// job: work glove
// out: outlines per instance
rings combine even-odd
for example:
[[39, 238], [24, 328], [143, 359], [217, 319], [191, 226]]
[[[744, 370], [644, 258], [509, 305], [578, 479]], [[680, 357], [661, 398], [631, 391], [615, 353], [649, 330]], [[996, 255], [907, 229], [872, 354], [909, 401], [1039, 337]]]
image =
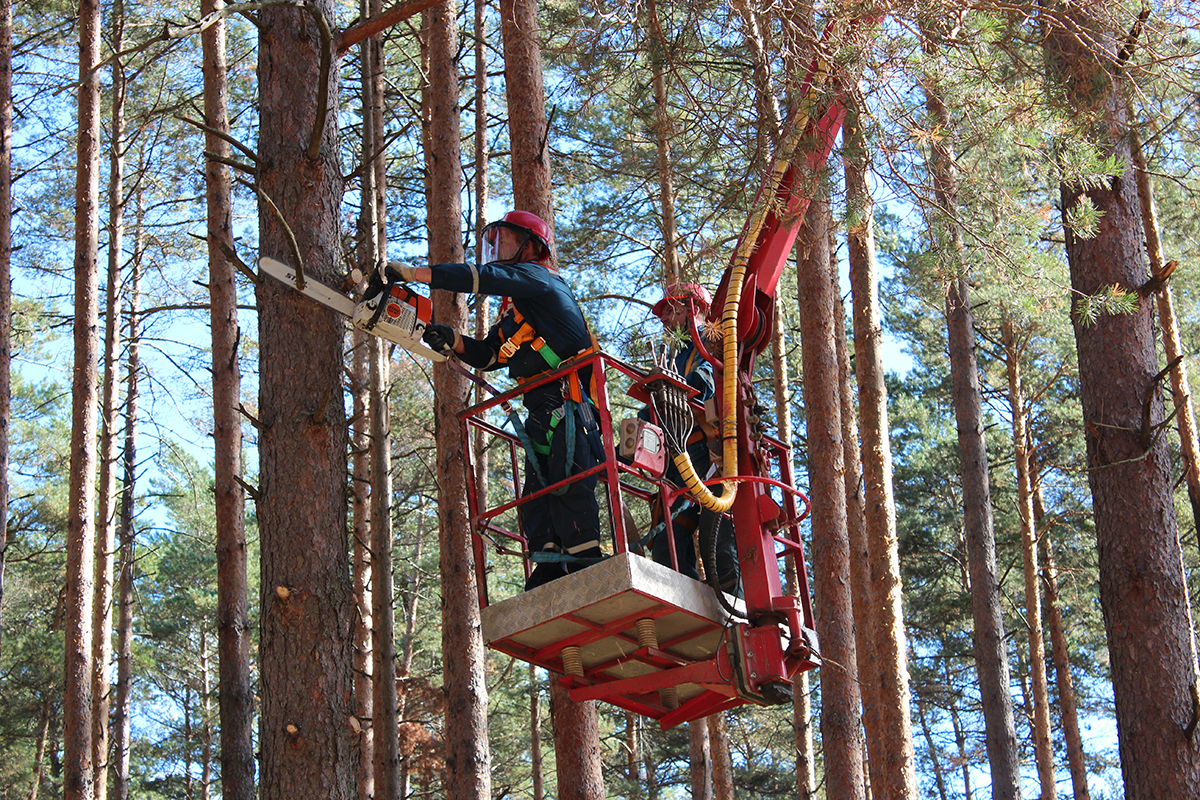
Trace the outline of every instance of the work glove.
[[406, 262], [398, 260], [392, 260], [387, 263], [386, 267], [389, 272], [389, 279], [393, 274], [398, 275], [401, 280], [407, 283], [415, 282], [416, 268]]
[[430, 324], [426, 328], [422, 336], [423, 341], [434, 351], [445, 355], [449, 355], [454, 352], [460, 340], [460, 335], [456, 330], [449, 326], [441, 324]]

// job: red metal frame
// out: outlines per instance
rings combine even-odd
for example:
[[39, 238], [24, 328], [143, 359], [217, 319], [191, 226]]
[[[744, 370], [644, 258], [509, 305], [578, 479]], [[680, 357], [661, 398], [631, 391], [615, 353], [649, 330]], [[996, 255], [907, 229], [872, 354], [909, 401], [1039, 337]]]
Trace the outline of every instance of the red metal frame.
[[[796, 672], [815, 666], [813, 619], [799, 528], [809, 509], [807, 497], [794, 488], [790, 450], [781, 442], [756, 430], [739, 464], [739, 496], [732, 510], [749, 621], [732, 625], [726, 633], [751, 650], [738, 652], [734, 664], [727, 647], [720, 647], [712, 658], [694, 663], [665, 651], [672, 643], [662, 641], [658, 647], [641, 647], [623, 632], [632, 622], [624, 619], [599, 627], [569, 613], [562, 616], [587, 630], [539, 650], [504, 642], [497, 650], [563, 673], [562, 649], [617, 635], [631, 644], [621, 659], [640, 661], [657, 669], [651, 674], [616, 680], [604, 674], [607, 664], [592, 665], [583, 675], [561, 677], [575, 700], [600, 699], [660, 720], [664, 727], [748, 702], [771, 702], [772, 687], [789, 680]], [[632, 546], [621, 509], [623, 500], [635, 498], [648, 502], [661, 493], [663, 509], [685, 491], [647, 476], [616, 458], [609, 379], [637, 382], [647, 376], [641, 369], [599, 351], [460, 412], [460, 427], [468, 460], [468, 491], [480, 606], [488, 607], [489, 548], [503, 555], [521, 555], [526, 577], [532, 569], [523, 534], [498, 523], [499, 516], [515, 511], [532, 498], [589, 475], [599, 475], [608, 504], [613, 553], [626, 553]], [[521, 496], [523, 453], [518, 437], [487, 420], [490, 411], [510, 403], [526, 391], [591, 366], [606, 459], [601, 465], [531, 495]], [[508, 446], [508, 470], [517, 496], [493, 506], [478, 493], [473, 435], [477, 431]], [[666, 708], [656, 693], [663, 688], [688, 683], [701, 683], [706, 691], [676, 709]], [[778, 560], [792, 556], [797, 574], [797, 596], [783, 595]], [[678, 568], [669, 513], [664, 519], [673, 565]], [[746, 428], [744, 441], [750, 441], [748, 421], [738, 425]], [[702, 405], [692, 400], [693, 408], [702, 412]]]

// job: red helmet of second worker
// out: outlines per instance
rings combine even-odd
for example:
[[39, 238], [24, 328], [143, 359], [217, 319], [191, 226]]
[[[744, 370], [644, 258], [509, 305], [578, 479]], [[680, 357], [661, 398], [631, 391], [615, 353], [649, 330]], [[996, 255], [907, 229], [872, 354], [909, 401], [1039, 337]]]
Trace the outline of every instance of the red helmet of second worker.
[[652, 314], [661, 319], [672, 304], [686, 304], [690, 301], [694, 301], [693, 313], [697, 312], [703, 314], [707, 313], [711, 304], [711, 295], [705, 287], [698, 283], [680, 283], [670, 284], [663, 296], [652, 308]]
[[[551, 243], [552, 239], [549, 226], [540, 216], [528, 211], [514, 210], [506, 213], [501, 219], [488, 224], [483, 231], [483, 262], [502, 261], [511, 261], [516, 259], [524, 245], [530, 242], [536, 243], [540, 248], [540, 252], [531, 260], [540, 261], [548, 259], [552, 251]], [[509, 257], [502, 257], [500, 250], [501, 239], [500, 233], [503, 228], [516, 233], [516, 248]]]

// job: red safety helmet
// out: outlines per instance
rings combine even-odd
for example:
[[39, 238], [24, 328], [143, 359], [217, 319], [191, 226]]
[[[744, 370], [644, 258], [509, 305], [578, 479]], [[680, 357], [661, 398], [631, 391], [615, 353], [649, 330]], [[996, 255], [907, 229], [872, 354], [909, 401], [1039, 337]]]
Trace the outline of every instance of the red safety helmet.
[[498, 241], [497, 232], [499, 228], [507, 228], [514, 231], [520, 236], [517, 254], [528, 241], [535, 241], [541, 246], [543, 253], [539, 258], [548, 258], [552, 250], [550, 243], [552, 239], [549, 226], [542, 218], [531, 212], [520, 210], [514, 210], [506, 213], [501, 219], [488, 224], [483, 230], [484, 249], [483, 260], [486, 263], [496, 260]]
[[694, 283], [676, 283], [668, 287], [663, 298], [652, 307], [652, 313], [661, 319], [671, 301], [696, 301], [692, 312], [707, 313], [711, 305], [711, 295], [704, 286]]

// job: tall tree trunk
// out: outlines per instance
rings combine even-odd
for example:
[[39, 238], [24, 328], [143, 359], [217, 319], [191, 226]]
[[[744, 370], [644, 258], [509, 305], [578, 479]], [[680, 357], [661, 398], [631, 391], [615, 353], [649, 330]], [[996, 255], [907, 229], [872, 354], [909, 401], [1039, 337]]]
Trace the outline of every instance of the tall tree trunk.
[[1137, 183], [1142, 223], [1152, 279], [1161, 281], [1155, 295], [1166, 361], [1173, 366], [1171, 370], [1172, 397], [1180, 440], [1184, 474], [1195, 527], [1200, 528], [1200, 446], [1191, 399], [1184, 351], [1174, 307], [1171, 285], [1166, 277], [1174, 270], [1165, 265], [1152, 182], [1140, 138], [1136, 131], [1131, 130], [1128, 135]]
[[[387, 343], [372, 335], [367, 338], [370, 475], [371, 660], [372, 692], [372, 796], [384, 800], [400, 800], [401, 795], [394, 599], [390, 415], [388, 405], [390, 366]], [[382, 38], [378, 35], [365, 40], [361, 49], [362, 103], [364, 114], [362, 125], [362, 153], [379, 159], [382, 106]], [[363, 237], [359, 243], [361, 260], [373, 264], [382, 261], [385, 249], [380, 234], [383, 210], [377, 202], [377, 172], [370, 163], [362, 170], [360, 224]], [[379, 3], [364, 3], [366, 12], [373, 12]]]
[[[1112, 290], [1134, 292], [1147, 280], [1136, 182], [1127, 133], [1128, 121], [1122, 83], [1126, 78], [1117, 53], [1126, 36], [1111, 20], [1094, 17], [1089, 7], [1067, 6], [1062, 27], [1050, 23], [1043, 39], [1047, 63], [1067, 105], [1076, 112], [1100, 151], [1116, 162], [1120, 171], [1100, 185], [1063, 182], [1060, 187], [1067, 259], [1070, 266], [1074, 323], [1088, 466], [1099, 557], [1099, 590], [1107, 634], [1125, 797], [1131, 799], [1200, 796], [1200, 749], [1193, 743], [1197, 690], [1195, 642], [1179, 544], [1166, 442], [1152, 432], [1163, 420], [1151, 304], [1143, 298], [1129, 314], [1101, 313], [1092, 320], [1081, 312], [1084, 301]], [[1078, 231], [1071, 223], [1085, 203], [1101, 215], [1094, 231]]]
[[823, 189], [808, 207], [805, 230], [807, 256], [798, 268], [798, 294], [800, 305], [802, 352], [802, 372], [809, 448], [808, 461], [810, 496], [813, 500], [812, 547], [814, 598], [822, 655], [829, 666], [820, 671], [822, 704], [820, 724], [823, 744], [827, 794], [846, 800], [864, 799], [863, 755], [860, 743], [860, 699], [857, 680], [845, 487], [843, 478], [844, 464], [835, 326], [844, 325], [838, 314], [840, 293], [829, 247], [830, 209], [827, 192]]
[[1002, 324], [1002, 341], [1005, 351], [1014, 453], [1014, 466], [1016, 471], [1024, 574], [1025, 608], [1028, 629], [1032, 686], [1034, 755], [1039, 777], [1042, 800], [1054, 800], [1057, 796], [1053, 752], [1050, 729], [1049, 704], [1042, 621], [1032, 484], [1028, 454], [1026, 429], [1027, 415], [1021, 378], [1020, 361], [1022, 348], [1016, 341], [1011, 317], [1006, 316]]
[[[487, 732], [487, 690], [484, 674], [485, 655], [480, 630], [478, 594], [467, 503], [464, 445], [458, 435], [457, 411], [464, 406], [470, 391], [464, 377], [452, 371], [446, 363], [434, 367], [439, 488], [440, 570], [442, 581], [442, 651], [455, 656], [444, 660], [446, 701], [447, 795], [458, 798], [487, 798], [491, 795], [490, 754]], [[460, 262], [464, 256], [460, 230], [461, 161], [458, 98], [456, 3], [450, 1], [423, 13], [430, 76], [425, 87], [426, 159], [428, 178], [429, 259], [431, 263]], [[434, 318], [458, 330], [466, 327], [466, 305], [461, 295], [441, 290], [434, 292]]]
[[[505, 66], [506, 96], [508, 102], [514, 203], [516, 208], [536, 213], [554, 230], [553, 202], [548, 149], [548, 123], [546, 115], [536, 2], [532, 0], [501, 0], [500, 9]], [[595, 701], [572, 702], [567, 691], [552, 680], [550, 692], [560, 800], [597, 800], [605, 795], [600, 759], [599, 724]], [[557, 247], [552, 247], [554, 260], [558, 258]]]
[[390, 416], [387, 402], [390, 368], [387, 344], [376, 335], [368, 340], [370, 401], [369, 406], [370, 429], [371, 537], [372, 629], [373, 728], [376, 733], [373, 754], [374, 761], [373, 782], [375, 797], [384, 800], [400, 800], [398, 779], [399, 753], [392, 563], [393, 541], [391, 519]]
[[39, 715], [34, 757], [32, 788], [28, 796], [29, 800], [36, 800], [45, 777], [45, 761], [50, 731], [53, 706], [52, 698], [54, 693], [48, 690], [43, 696]]
[[1085, 753], [1077, 715], [1077, 706], [1070, 667], [1068, 645], [1060, 609], [1057, 573], [1050, 534], [1054, 524], [1054, 519], [1047, 520], [1041, 494], [1041, 484], [1031, 460], [1031, 475], [1035, 478], [1033, 496], [1035, 530], [1039, 531], [1038, 539], [1042, 577], [1045, 590], [1045, 607], [1047, 623], [1051, 636], [1052, 656], [1055, 668], [1058, 698], [1074, 800], [1090, 800]]
[[[815, 770], [811, 715], [810, 671], [803, 671], [793, 679], [793, 713], [794, 745], [796, 752], [797, 791], [798, 800], [809, 800], [815, 796]], [[793, 435], [793, 426], [789, 393], [789, 368], [786, 350], [782, 314], [776, 313], [773, 320], [774, 328], [772, 339], [773, 391], [777, 429], [780, 440], [790, 447]], [[785, 568], [787, 592], [792, 595], [799, 595], [798, 574], [795, 555], [789, 554]]]
[[713, 766], [711, 756], [709, 727], [706, 719], [702, 718], [688, 722], [691, 797], [695, 800], [713, 800], [714, 794], [712, 779]]
[[140, 256], [136, 254], [132, 260], [128, 294], [128, 342], [125, 402], [125, 432], [122, 458], [123, 474], [118, 535], [120, 545], [118, 561], [119, 572], [116, 662], [117, 670], [113, 732], [113, 800], [128, 800], [130, 793], [130, 774], [133, 618], [135, 553], [134, 509], [137, 468], [136, 447], [140, 360]]
[[[8, 477], [11, 401], [11, 327], [12, 313], [11, 290], [11, 258], [12, 248], [11, 225], [12, 206], [11, 183], [13, 111], [12, 82], [12, 0], [0, 0], [0, 610], [4, 607], [4, 580], [7, 544], [8, 500]], [[0, 646], [3, 642], [4, 620], [0, 612]]]
[[[125, 79], [123, 62], [117, 57], [112, 66], [108, 199], [109, 231], [101, 392], [97, 532], [95, 546], [95, 594], [93, 610], [92, 757], [94, 768], [93, 797], [98, 800], [107, 798], [110, 688], [110, 665], [112, 654], [113, 565], [116, 517], [116, 478], [118, 397], [116, 373], [117, 369], [124, 228], [123, 213], [124, 204], [123, 187], [125, 159]], [[114, 53], [123, 50], [124, 13], [122, 0], [116, 0], [110, 15], [110, 46]]]
[[[474, 140], [475, 160], [474, 181], [475, 205], [474, 226], [476, 264], [483, 261], [483, 229], [488, 224], [489, 186], [488, 100], [488, 42], [486, 24], [487, 0], [474, 0], [474, 36], [475, 94]], [[476, 467], [476, 490], [478, 496], [486, 497], [488, 484], [488, 435], [481, 429], [476, 429], [473, 443]], [[477, 304], [474, 322], [475, 338], [484, 338], [490, 326], [490, 302], [487, 296], [480, 295], [476, 298]], [[487, 391], [481, 386], [475, 386], [475, 403], [483, 402]]]
[[[949, 261], [946, 268], [950, 276], [945, 290], [949, 354], [963, 490], [964, 530], [968, 553], [974, 627], [974, 648], [985, 727], [985, 737], [995, 800], [1011, 800], [1020, 797], [1019, 763], [997, 571], [986, 445], [975, 343], [975, 334], [967, 278], [962, 273], [963, 233], [949, 221], [934, 220], [934, 239], [940, 241]], [[938, 207], [952, 210], [957, 204], [957, 174], [949, 136], [933, 143], [929, 167], [932, 178]], [[941, 131], [953, 131], [950, 115], [934, 86], [926, 86], [926, 110]], [[936, 52], [934, 40], [926, 38], [928, 52]], [[939, 34], [926, 28], [922, 30], [928, 38]]]
[[[371, 800], [374, 796], [373, 650], [372, 639], [371, 567], [369, 494], [370, 490], [369, 399], [369, 381], [370, 335], [355, 329], [353, 333], [352, 392], [354, 413], [352, 431], [352, 464], [353, 486], [351, 497], [353, 533], [352, 569], [355, 599], [358, 611], [354, 632], [355, 648], [354, 675], [355, 714], [359, 724], [358, 800]], [[365, 275], [375, 265], [360, 259], [359, 265]]]
[[675, 210], [675, 195], [671, 154], [671, 139], [674, 132], [666, 80], [668, 60], [666, 51], [667, 45], [658, 14], [655, 0], [649, 0], [647, 7], [648, 17], [648, 47], [650, 55], [652, 74], [651, 78], [654, 100], [653, 130], [656, 146], [656, 166], [659, 188], [659, 208], [661, 216], [661, 230], [663, 238], [662, 263], [662, 285], [664, 289], [681, 280], [677, 243], [679, 238]]
[[[972, 800], [973, 794], [971, 775], [972, 758], [968, 749], [966, 735], [958, 709], [959, 694], [952, 690], [948, 693], [949, 699], [948, 709], [950, 714], [952, 731], [954, 736], [963, 782], [963, 800]], [[947, 688], [952, 687], [950, 666], [948, 659], [943, 662]]]
[[[344, 329], [340, 316], [276, 281], [263, 279], [257, 285], [260, 340], [260, 483], [258, 505], [261, 541], [261, 799], [268, 800], [306, 796], [340, 800], [354, 796], [357, 744], [351, 724], [354, 608], [350, 590], [346, 516], [347, 433], [341, 389]], [[334, 285], [341, 258], [339, 212], [343, 186], [338, 157], [336, 64], [321, 64], [332, 48], [325, 35], [334, 10], [329, 0], [316, 0], [303, 8], [265, 8], [259, 17], [260, 175], [259, 225], [261, 254], [289, 262], [300, 258], [311, 277]]]
[[212, 735], [211, 712], [211, 688], [209, 664], [210, 657], [206, 632], [202, 630], [200, 636], [201, 710], [201, 760], [200, 793], [202, 800], [209, 800], [212, 777]]
[[[545, 795], [544, 784], [544, 769], [542, 747], [541, 692], [541, 683], [535, 666], [531, 662], [528, 667], [530, 692], [530, 734], [531, 744], [530, 755], [533, 789], [533, 795], [532, 800], [543, 800]], [[629, 726], [628, 715], [626, 721]]]
[[548, 146], [548, 131], [539, 37], [538, 4], [532, 0], [500, 0], [501, 29], [504, 54], [505, 88], [509, 117], [514, 204], [516, 208], [538, 214], [554, 231], [553, 198]]
[[945, 779], [938, 754], [938, 749], [926, 717], [926, 703], [918, 693], [913, 699], [917, 707], [919, 720], [923, 736], [930, 754], [930, 759], [938, 791], [939, 800], [947, 800], [947, 792]]
[[726, 717], [719, 713], [707, 717], [709, 729], [709, 748], [712, 758], [713, 800], [734, 800], [735, 792], [732, 757]]
[[[372, 464], [376, 454], [372, 439], [377, 413], [374, 405], [382, 395], [372, 378], [377, 376], [378, 345], [372, 336], [355, 329], [352, 333], [353, 351], [351, 389], [353, 397], [352, 456], [353, 489], [351, 494], [353, 535], [352, 564], [355, 600], [358, 612], [354, 630], [355, 646], [354, 671], [355, 712], [360, 723], [358, 734], [359, 755], [357, 791], [359, 800], [370, 800], [376, 796], [376, 731], [395, 730], [399, 711], [383, 715], [391, 718], [384, 726], [375, 719], [375, 694], [382, 688], [376, 683], [373, 604], [375, 563], [372, 536], [372, 503], [378, 484], [372, 482]], [[384, 210], [379, 198], [386, 173], [378, 145], [382, 111], [382, 43], [379, 35], [365, 38], [359, 48], [360, 73], [363, 113], [360, 150], [363, 158], [374, 157], [376, 161], [364, 163], [360, 174], [360, 206], [356, 263], [361, 275], [370, 275], [384, 255]], [[359, 0], [360, 17], [369, 19], [378, 9], [378, 0]], [[403, 773], [396, 763], [398, 794], [404, 796]]]
[[79, 7], [79, 64], [77, 157], [75, 195], [75, 275], [73, 399], [69, 492], [66, 582], [64, 718], [64, 797], [68, 800], [89, 800], [93, 795], [94, 765], [92, 755], [92, 649], [94, 576], [97, 401], [98, 321], [98, 189], [100, 136], [99, 91], [100, 7], [96, 0], [81, 0]]
[[[856, 665], [862, 708], [861, 716], [864, 753], [869, 753], [872, 736], [878, 753], [878, 731], [880, 712], [878, 707], [879, 681], [873, 673], [878, 669], [876, 643], [871, 636], [872, 621], [876, 611], [872, 597], [871, 570], [868, 545], [863, 470], [851, 375], [852, 371], [845, 325], [839, 325], [834, 330], [837, 352], [838, 384], [844, 465], [843, 480], [846, 503], [847, 537], [851, 582], [851, 594], [854, 625]], [[888, 779], [881, 772], [884, 765], [881, 758], [865, 758], [866, 797], [877, 797]], [[835, 310], [840, 318], [844, 318], [845, 309], [839, 296]], [[830, 241], [831, 253], [836, 247], [836, 241]]]
[[[225, 24], [219, 19], [202, 33], [205, 97], [206, 151], [218, 157], [206, 162], [206, 186], [213, 400], [214, 494], [216, 524], [218, 651], [218, 711], [220, 719], [221, 796], [227, 800], [253, 800], [255, 759], [253, 740], [254, 699], [250, 673], [250, 643], [244, 489], [237, 480], [242, 471], [242, 434], [239, 414], [240, 396], [239, 338], [236, 271], [224, 254], [234, 246], [231, 218], [231, 178], [229, 168], [217, 159], [229, 157], [230, 145], [220, 134], [229, 132]], [[217, 13], [224, 5], [223, 0], [205, 0], [200, 8], [203, 14]]]
[[959, 453], [963, 484], [964, 527], [968, 557], [974, 626], [974, 650], [985, 724], [985, 736], [994, 795], [997, 800], [1020, 797], [1019, 764], [1003, 622], [1001, 614], [999, 581], [997, 575], [987, 459], [978, 371], [974, 350], [974, 329], [966, 278], [960, 277], [948, 283], [946, 296], [949, 346]]
[[865, 637], [872, 642], [871, 670], [859, 679], [874, 685], [863, 691], [866, 725], [867, 749], [871, 757], [872, 795], [879, 800], [918, 797], [910, 706], [910, 693], [893, 486], [886, 385], [882, 353], [882, 327], [873, 228], [873, 202], [869, 187], [870, 159], [858, 112], [863, 98], [855, 95], [843, 128], [843, 139], [847, 142], [844, 166], [849, 212], [847, 243], [851, 287], [856, 376], [861, 424], [861, 446], [867, 534], [867, 558], [871, 573], [869, 599], [871, 610]]

